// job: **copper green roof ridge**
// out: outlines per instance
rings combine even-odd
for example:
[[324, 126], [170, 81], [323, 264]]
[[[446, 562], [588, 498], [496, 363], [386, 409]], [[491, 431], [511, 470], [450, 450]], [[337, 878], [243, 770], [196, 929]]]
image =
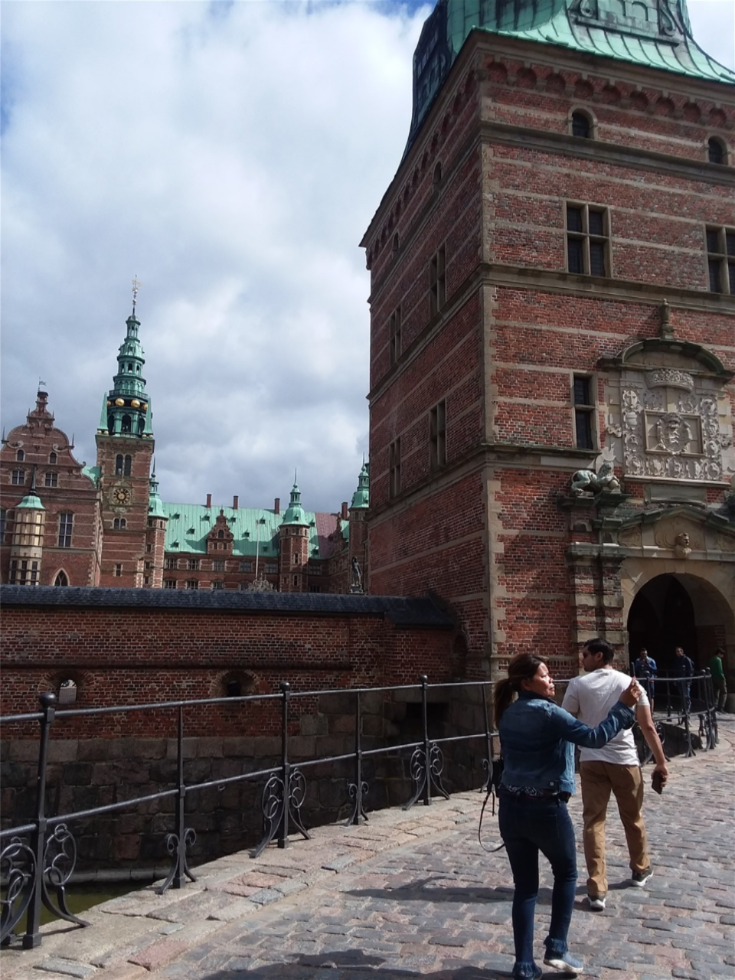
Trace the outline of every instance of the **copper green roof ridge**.
[[[261, 560], [276, 559], [280, 552], [279, 532], [286, 515], [277, 513], [272, 509], [215, 506], [162, 502], [162, 511], [168, 519], [165, 538], [165, 551], [172, 555], [177, 553], [207, 555], [207, 535], [214, 527], [221, 510], [234, 536], [232, 558], [255, 558], [256, 549]], [[321, 557], [317, 529], [316, 513], [302, 510], [303, 524], [309, 528], [309, 556], [315, 558]]]
[[608, 0], [450, 0], [439, 0], [423, 27], [413, 58], [413, 111], [406, 153], [410, 147], [453, 64], [471, 32], [475, 30], [562, 47], [585, 54], [604, 57], [704, 80], [735, 84], [735, 72], [708, 55], [694, 39], [685, 0], [637, 0], [626, 7], [619, 3], [614, 8]]

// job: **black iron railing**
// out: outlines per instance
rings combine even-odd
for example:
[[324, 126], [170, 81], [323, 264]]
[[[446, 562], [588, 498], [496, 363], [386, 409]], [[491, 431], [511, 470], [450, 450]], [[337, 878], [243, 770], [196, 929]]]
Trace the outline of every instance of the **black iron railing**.
[[[186, 879], [196, 880], [188, 864], [188, 854], [196, 839], [196, 832], [187, 825], [187, 799], [191, 794], [244, 781], [264, 781], [261, 803], [263, 830], [261, 840], [250, 854], [254, 859], [274, 840], [280, 848], [286, 847], [292, 831], [309, 838], [300, 814], [306, 795], [306, 773], [314, 767], [346, 761], [352, 763], [352, 776], [345, 787], [345, 804], [352, 808], [346, 827], [367, 819], [365, 801], [369, 788], [364, 775], [364, 762], [372, 757], [411, 753], [408, 767], [413, 785], [405, 810], [420, 800], [428, 806], [436, 795], [450, 798], [441, 780], [444, 764], [443, 744], [480, 739], [485, 787], [492, 778], [492, 733], [489, 722], [488, 681], [430, 685], [423, 675], [417, 685], [351, 689], [292, 691], [289, 682], [280, 683], [280, 693], [84, 709], [59, 709], [54, 693], [40, 694], [41, 712], [0, 717], [0, 724], [40, 723], [34, 820], [0, 831], [0, 876], [2, 883], [0, 941], [5, 941], [26, 915], [26, 929], [22, 939], [23, 948], [33, 948], [41, 943], [40, 926], [42, 905], [55, 916], [80, 926], [88, 924], [69, 910], [65, 890], [76, 868], [77, 846], [69, 825], [87, 818], [136, 808], [151, 801], [174, 798], [173, 826], [164, 841], [171, 860], [170, 871], [158, 891], [182, 887]], [[46, 787], [51, 726], [76, 718], [151, 712], [170, 712], [176, 720], [176, 783], [158, 791], [102, 806], [51, 816], [47, 814]], [[187, 710], [220, 704], [232, 705], [280, 700], [280, 762], [277, 766], [195, 783], [185, 782], [184, 757], [185, 715]], [[293, 699], [323, 697], [348, 695], [354, 699], [354, 748], [347, 753], [291, 762], [290, 706]], [[418, 691], [421, 705], [421, 740], [366, 748], [362, 728], [363, 696], [381, 694], [387, 696]], [[430, 689], [476, 689], [484, 723], [480, 730], [440, 738], [430, 731], [428, 703]]]
[[[41, 943], [40, 925], [42, 905], [55, 916], [80, 926], [88, 924], [69, 910], [65, 889], [74, 874], [78, 849], [69, 825], [86, 818], [128, 810], [162, 798], [174, 799], [173, 827], [164, 840], [171, 861], [169, 872], [158, 891], [182, 887], [187, 879], [196, 880], [188, 864], [188, 853], [196, 841], [196, 832], [187, 825], [187, 799], [191, 794], [244, 781], [264, 781], [261, 802], [263, 835], [251, 854], [254, 859], [274, 840], [280, 848], [286, 847], [292, 831], [310, 839], [300, 814], [306, 795], [306, 773], [315, 767], [342, 762], [351, 763], [352, 774], [345, 787], [344, 798], [351, 811], [345, 827], [367, 820], [365, 799], [369, 789], [363, 766], [370, 758], [410, 754], [408, 765], [412, 786], [404, 810], [420, 801], [429, 806], [435, 796], [450, 798], [442, 780], [445, 761], [442, 746], [475, 740], [480, 743], [477, 755], [485, 776], [474, 781], [486, 789], [493, 781], [494, 732], [491, 727], [488, 700], [493, 684], [479, 680], [431, 685], [424, 674], [416, 685], [330, 690], [292, 691], [289, 682], [280, 683], [280, 693], [82, 709], [58, 709], [54, 693], [40, 694], [41, 712], [0, 717], [0, 724], [40, 723], [34, 817], [28, 823], [1, 830], [0, 877], [1, 889], [0, 941], [5, 942], [26, 915], [23, 948], [34, 948]], [[151, 712], [171, 713], [176, 723], [176, 782], [165, 789], [102, 806], [49, 816], [47, 812], [46, 787], [51, 726], [76, 718]], [[269, 768], [187, 784], [184, 765], [185, 712], [202, 706], [247, 704], [280, 701], [280, 762]], [[354, 748], [350, 752], [301, 760], [295, 765], [291, 760], [290, 708], [292, 700], [333, 696], [354, 698]], [[421, 708], [421, 737], [415, 741], [366, 748], [362, 730], [363, 700], [366, 695], [393, 696], [398, 693], [418, 692]], [[708, 671], [689, 679], [656, 677], [655, 684], [665, 691], [668, 721], [673, 723], [675, 706], [679, 709], [676, 723], [684, 727], [688, 756], [693, 754], [690, 714], [698, 714], [703, 748], [713, 749], [717, 742], [717, 723], [712, 681]], [[429, 722], [429, 691], [434, 690], [475, 691], [481, 724], [474, 730], [438, 738]], [[556, 681], [559, 688], [569, 679]]]

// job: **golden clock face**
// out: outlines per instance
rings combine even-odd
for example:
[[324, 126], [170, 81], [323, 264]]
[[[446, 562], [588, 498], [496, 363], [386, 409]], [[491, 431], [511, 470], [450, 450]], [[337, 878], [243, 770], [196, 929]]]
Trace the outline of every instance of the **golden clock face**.
[[112, 496], [113, 502], [119, 505], [129, 504], [131, 496], [130, 491], [127, 487], [116, 487], [112, 492]]

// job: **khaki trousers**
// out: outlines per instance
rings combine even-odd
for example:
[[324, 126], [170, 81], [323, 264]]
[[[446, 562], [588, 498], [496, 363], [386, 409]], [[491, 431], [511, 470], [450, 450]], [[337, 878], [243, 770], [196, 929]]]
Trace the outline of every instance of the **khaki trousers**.
[[591, 897], [604, 897], [608, 889], [605, 848], [605, 828], [606, 814], [611, 792], [614, 794], [625, 833], [630, 859], [631, 871], [644, 871], [650, 866], [646, 832], [642, 814], [643, 792], [643, 781], [640, 767], [619, 765], [598, 761], [580, 763], [581, 786], [583, 805], [583, 845], [588, 872], [587, 891]]

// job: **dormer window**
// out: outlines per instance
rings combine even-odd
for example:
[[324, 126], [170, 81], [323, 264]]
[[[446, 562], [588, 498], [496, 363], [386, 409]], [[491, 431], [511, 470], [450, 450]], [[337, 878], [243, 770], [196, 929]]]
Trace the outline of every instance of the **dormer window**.
[[24, 451], [22, 449], [18, 449], [16, 455], [16, 461], [19, 462], [23, 462], [25, 457]]

